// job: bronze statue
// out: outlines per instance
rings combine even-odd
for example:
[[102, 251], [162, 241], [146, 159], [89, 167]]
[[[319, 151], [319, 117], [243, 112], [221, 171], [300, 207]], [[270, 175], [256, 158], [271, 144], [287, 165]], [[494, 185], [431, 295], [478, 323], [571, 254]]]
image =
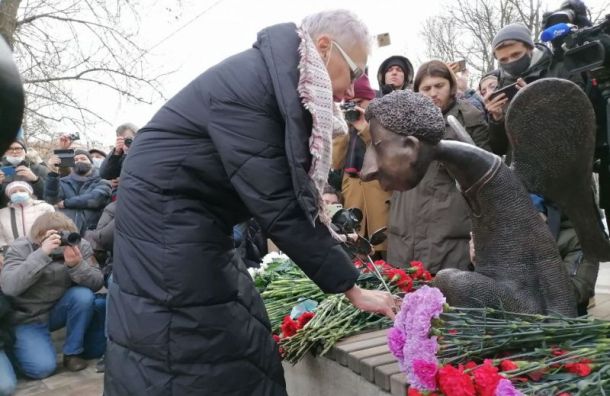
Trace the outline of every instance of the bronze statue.
[[23, 86], [12, 56], [11, 50], [3, 39], [0, 39], [0, 152], [4, 153], [9, 146], [15, 139], [21, 126], [24, 109], [24, 95]]
[[377, 178], [384, 189], [405, 190], [415, 187], [424, 176], [431, 161], [440, 160], [456, 178], [471, 209], [477, 263], [474, 272], [446, 269], [437, 274], [433, 283], [443, 291], [449, 304], [456, 306], [486, 306], [527, 313], [557, 314], [576, 316], [576, 302], [572, 285], [564, 268], [554, 238], [531, 202], [528, 191], [551, 199], [572, 219], [586, 256], [597, 259], [610, 259], [610, 247], [598, 222], [591, 186], [591, 171], [595, 134], [595, 118], [590, 102], [579, 87], [567, 80], [543, 79], [528, 85], [513, 100], [507, 114], [507, 129], [514, 153], [511, 170], [497, 156], [466, 143], [442, 139], [444, 128], [442, 115], [432, 102], [412, 92], [398, 91], [372, 102], [366, 112], [373, 143], [367, 148], [361, 177], [365, 180]]

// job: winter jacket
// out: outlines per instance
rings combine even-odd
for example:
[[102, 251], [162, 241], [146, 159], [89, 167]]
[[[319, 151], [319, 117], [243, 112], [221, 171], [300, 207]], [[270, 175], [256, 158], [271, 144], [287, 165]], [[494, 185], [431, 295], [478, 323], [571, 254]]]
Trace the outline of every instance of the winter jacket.
[[[6, 246], [13, 242], [16, 238], [28, 236], [31, 228], [35, 220], [44, 213], [54, 212], [54, 208], [46, 202], [38, 200], [31, 200], [24, 204], [15, 205], [10, 203], [8, 207], [0, 209], [0, 247]], [[15, 224], [15, 229], [13, 229], [12, 212], [14, 212]]]
[[[456, 185], [456, 181], [448, 172], [442, 163], [433, 161], [423, 179], [414, 189], [401, 192], [394, 192], [391, 199], [388, 232], [388, 263], [399, 266], [406, 266], [413, 260], [421, 260], [430, 272], [435, 273], [444, 268], [452, 268], [467, 269], [469, 262], [469, 235], [471, 227], [468, 205]], [[465, 128], [479, 147], [489, 150], [487, 135], [487, 127], [483, 114], [467, 102], [458, 100], [444, 116], [454, 115]]]
[[[345, 173], [343, 175], [341, 191], [344, 199], [344, 207], [349, 208], [359, 208], [363, 213], [363, 218], [359, 234], [370, 237], [376, 231], [387, 226], [389, 210], [389, 201], [391, 196], [391, 192], [384, 191], [377, 180], [364, 182], [357, 177], [353, 177]], [[349, 135], [342, 135], [333, 139], [333, 169], [343, 169], [349, 143]], [[367, 128], [357, 134], [359, 135], [367, 146], [371, 139], [369, 129]], [[376, 251], [386, 251], [386, 242], [375, 246]]]
[[[34, 182], [27, 181], [33, 187], [34, 195], [39, 199], [43, 199], [45, 182], [49, 171], [45, 164], [38, 164], [33, 162], [26, 157], [26, 159], [16, 166], [13, 165], [4, 158], [2, 160], [1, 166], [3, 167], [8, 166], [15, 167], [23, 165], [29, 167], [31, 171], [39, 178]], [[11, 181], [20, 180], [26, 181], [24, 179], [16, 175], [13, 176], [5, 176], [4, 180], [2, 183], [0, 191], [0, 206], [2, 207], [7, 205], [9, 201], [5, 194], [5, 188]]]
[[116, 202], [112, 202], [106, 206], [98, 222], [96, 229], [87, 231], [84, 236], [90, 243], [97, 261], [102, 269], [104, 276], [104, 284], [107, 285], [108, 279], [112, 273], [113, 263], [113, 252], [115, 225], [115, 220]]
[[82, 236], [85, 231], [96, 227], [99, 219], [104, 208], [110, 201], [111, 191], [111, 187], [109, 182], [100, 178], [95, 171], [91, 176], [84, 177], [73, 174], [60, 178], [58, 174], [54, 172], [49, 173], [45, 187], [45, 200], [51, 204], [56, 204], [63, 200], [64, 208], [59, 210], [74, 221]]
[[99, 173], [102, 178], [107, 180], [111, 180], [120, 177], [122, 167], [126, 154], [124, 153], [119, 155], [115, 153], [115, 149], [113, 149], [106, 157], [100, 166]]
[[311, 160], [309, 145], [312, 118], [302, 105], [297, 89], [299, 74], [299, 38], [294, 24], [280, 24], [261, 31], [253, 48], [229, 58], [200, 75], [163, 106], [146, 126], [140, 130], [123, 164], [116, 219], [113, 278], [109, 291], [108, 318], [109, 345], [107, 350], [104, 393], [108, 396], [237, 395], [286, 395], [285, 383], [277, 346], [271, 336], [270, 324], [262, 301], [243, 262], [233, 248], [232, 227], [253, 217], [266, 235], [291, 257], [322, 290], [329, 293], [345, 292], [352, 287], [359, 275], [347, 255], [325, 226], [317, 220], [317, 194], [308, 175]]
[[44, 252], [28, 238], [19, 238], [11, 244], [5, 256], [4, 266], [0, 274], [0, 287], [5, 295], [12, 297], [11, 301], [14, 312], [13, 324], [36, 323], [48, 323], [48, 314], [54, 305], [64, 294], [74, 284], [86, 287], [95, 292], [101, 288], [103, 283], [103, 277], [99, 268], [91, 262], [91, 258], [93, 253], [88, 241], [81, 241], [79, 247], [83, 258], [81, 262], [72, 268], [66, 266], [63, 259], [53, 259]]

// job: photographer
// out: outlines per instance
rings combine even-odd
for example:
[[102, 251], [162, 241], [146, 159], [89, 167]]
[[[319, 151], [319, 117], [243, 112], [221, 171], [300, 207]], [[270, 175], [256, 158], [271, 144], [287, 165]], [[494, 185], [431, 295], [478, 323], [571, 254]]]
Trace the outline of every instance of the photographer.
[[86, 230], [95, 228], [105, 206], [110, 201], [111, 191], [110, 183], [102, 179], [92, 167], [91, 156], [86, 150], [76, 149], [74, 157], [74, 167], [70, 175], [59, 178], [57, 164], [50, 165], [52, 169], [48, 176], [45, 187], [45, 201], [55, 206], [74, 221], [82, 236]]
[[101, 178], [108, 180], [119, 178], [121, 171], [123, 162], [137, 133], [138, 129], [133, 123], [126, 123], [119, 126], [116, 131], [117, 138], [115, 147], [105, 159], [101, 165], [99, 170]]
[[[344, 200], [344, 208], [359, 208], [363, 214], [363, 219], [361, 223], [360, 233], [364, 238], [369, 237], [376, 231], [387, 226], [388, 218], [390, 193], [382, 190], [378, 181], [363, 182], [359, 177], [359, 172], [362, 165], [365, 148], [371, 141], [368, 124], [364, 118], [364, 112], [370, 101], [375, 98], [375, 92], [371, 87], [367, 76], [363, 75], [354, 85], [354, 97], [351, 102], [357, 106], [346, 112], [346, 119], [350, 127], [348, 135], [339, 136], [333, 140], [333, 169], [343, 169], [343, 174], [341, 190]], [[376, 252], [386, 252], [386, 244], [384, 243], [375, 247]]]
[[102, 287], [103, 281], [102, 273], [92, 260], [92, 250], [88, 242], [80, 240], [74, 223], [61, 213], [46, 213], [38, 218], [32, 226], [29, 237], [19, 238], [11, 244], [6, 254], [4, 267], [0, 274], [0, 286], [4, 294], [10, 296], [14, 314], [13, 319], [15, 340], [13, 350], [16, 365], [28, 377], [38, 379], [48, 377], [56, 370], [56, 353], [49, 333], [64, 327], [68, 328], [63, 349], [63, 365], [70, 371], [80, 371], [88, 366], [84, 359], [100, 357], [105, 347], [104, 328], [105, 299], [96, 297], [93, 293]]
[[9, 147], [2, 159], [0, 173], [0, 182], [2, 186], [2, 190], [0, 193], [0, 206], [5, 206], [8, 202], [4, 192], [7, 185], [16, 180], [27, 182], [33, 188], [33, 194], [38, 197], [42, 197], [44, 193], [44, 186], [45, 180], [49, 171], [47, 167], [43, 164], [37, 164], [27, 158], [27, 148], [24, 141], [19, 140], [15, 140]]

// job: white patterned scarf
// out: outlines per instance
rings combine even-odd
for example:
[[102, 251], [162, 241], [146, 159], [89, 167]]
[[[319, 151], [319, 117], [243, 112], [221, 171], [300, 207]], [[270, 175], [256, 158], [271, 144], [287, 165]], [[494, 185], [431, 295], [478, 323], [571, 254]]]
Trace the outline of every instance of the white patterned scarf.
[[318, 193], [318, 215], [322, 223], [328, 226], [335, 238], [343, 240], [330, 228], [330, 219], [325, 210], [322, 195], [327, 181], [332, 159], [332, 140], [334, 136], [347, 133], [347, 125], [338, 106], [333, 100], [332, 83], [326, 67], [309, 34], [302, 29], [298, 29], [297, 32], [301, 40], [299, 47], [300, 60], [299, 65], [300, 78], [298, 84], [298, 92], [304, 106], [311, 114], [313, 123], [311, 135], [309, 141], [309, 147], [312, 159], [309, 175], [313, 181]]

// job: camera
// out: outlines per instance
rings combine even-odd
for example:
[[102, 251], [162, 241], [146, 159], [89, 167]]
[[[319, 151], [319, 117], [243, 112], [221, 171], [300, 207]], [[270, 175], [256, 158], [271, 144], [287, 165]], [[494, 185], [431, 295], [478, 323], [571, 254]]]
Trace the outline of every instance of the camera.
[[133, 138], [125, 138], [124, 141], [125, 146], [129, 147], [133, 142]]
[[341, 110], [343, 111], [345, 120], [350, 123], [357, 121], [360, 117], [361, 112], [356, 109], [357, 104], [353, 101], [347, 101], [340, 105]]
[[66, 231], [61, 231], [59, 233], [61, 240], [60, 246], [75, 246], [79, 245], [81, 241], [81, 237], [79, 233]]
[[357, 232], [360, 228], [360, 224], [363, 218], [363, 214], [361, 210], [357, 208], [344, 208], [338, 210], [332, 217], [331, 222], [333, 226], [337, 229], [339, 233], [349, 234]]
[[67, 135], [70, 140], [73, 141], [80, 140], [80, 136], [79, 132], [74, 132], [76, 133], [71, 133]]

